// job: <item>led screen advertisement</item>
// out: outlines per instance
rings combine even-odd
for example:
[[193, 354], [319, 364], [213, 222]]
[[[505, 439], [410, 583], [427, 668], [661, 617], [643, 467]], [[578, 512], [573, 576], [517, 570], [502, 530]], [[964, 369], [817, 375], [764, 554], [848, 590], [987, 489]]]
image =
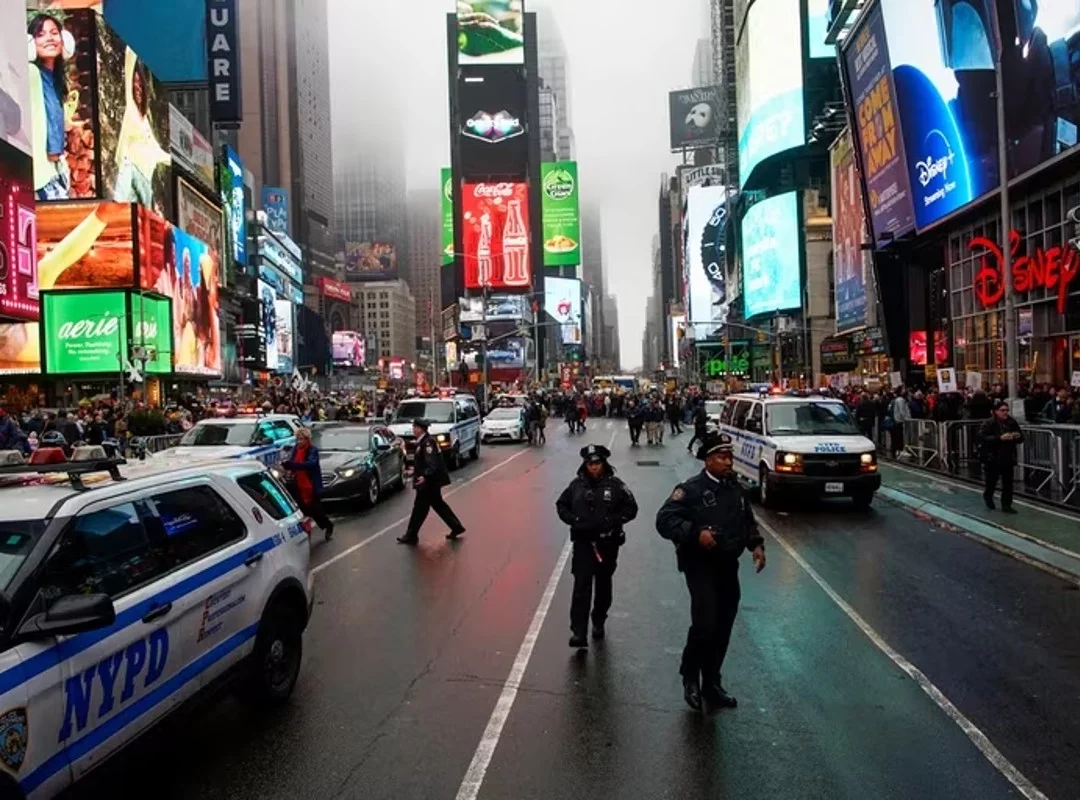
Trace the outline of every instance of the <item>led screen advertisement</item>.
[[701, 87], [693, 89], [669, 92], [670, 149], [675, 150], [693, 149], [713, 146], [719, 141], [721, 125], [721, 93], [719, 87]]
[[523, 0], [457, 0], [458, 60], [459, 65], [474, 64], [503, 64], [524, 65], [524, 17]]
[[219, 301], [219, 276], [220, 266], [218, 254], [206, 243], [177, 228], [170, 226], [172, 237], [171, 255], [173, 259], [176, 284], [174, 291], [168, 294], [172, 297], [174, 360], [176, 372], [197, 375], [220, 375], [222, 370]]
[[441, 266], [447, 266], [455, 263], [454, 252], [454, 222], [452, 168], [441, 168]]
[[261, 194], [262, 207], [266, 215], [266, 228], [272, 232], [287, 235], [289, 228], [289, 203], [287, 191], [281, 187], [271, 187], [263, 186]]
[[524, 178], [527, 171], [528, 155], [528, 139], [526, 135], [527, 95], [525, 80], [519, 69], [502, 67], [497, 69], [472, 70], [458, 83], [458, 110], [459, 152], [462, 175], [466, 178], [483, 178], [511, 176]]
[[560, 327], [562, 344], [582, 344], [582, 285], [580, 280], [550, 277], [545, 277], [545, 311]]
[[397, 253], [394, 245], [383, 242], [347, 242], [345, 252], [345, 277], [348, 282], [358, 282], [395, 279], [398, 275]]
[[37, 228], [32, 183], [33, 179], [31, 159], [9, 146], [0, 142], [0, 316], [35, 322], [39, 317], [37, 270]]
[[697, 339], [706, 339], [715, 327], [710, 323], [719, 316], [718, 304], [724, 303], [727, 298], [724, 270], [726, 255], [723, 244], [726, 230], [728, 190], [722, 186], [698, 186], [689, 189], [687, 202], [685, 255], [688, 275], [689, 315]]
[[278, 353], [276, 341], [277, 332], [276, 313], [276, 303], [277, 297], [275, 291], [270, 285], [259, 280], [256, 284], [259, 307], [258, 312], [261, 342], [265, 350], [264, 367], [270, 371], [278, 371]]
[[862, 248], [865, 237], [865, 222], [860, 183], [850, 134], [846, 132], [837, 139], [831, 150], [833, 239], [837, 333], [842, 334], [863, 327], [867, 324], [867, 292], [868, 254]]
[[523, 288], [531, 285], [528, 184], [515, 182], [491, 183], [467, 183], [462, 186], [462, 213], [465, 286], [470, 289], [485, 287], [495, 289]]
[[354, 331], [340, 331], [332, 333], [332, 358], [335, 366], [347, 368], [354, 367], [363, 367], [365, 363], [365, 342], [362, 335]]
[[41, 290], [87, 288], [132, 288], [135, 283], [135, 262], [133, 238], [133, 205], [118, 203], [71, 203], [67, 204], [39, 204], [37, 208], [38, 285]]
[[17, 2], [0, 3], [0, 140], [27, 155], [32, 155], [31, 102], [29, 75], [30, 64], [27, 60], [28, 42], [26, 34], [26, 20], [25, 3]]
[[[527, 344], [524, 338], [509, 337], [490, 346], [487, 350], [487, 365], [489, 369], [521, 369], [525, 367], [527, 348]], [[472, 347], [464, 348], [461, 354], [461, 359], [471, 371], [481, 369], [482, 350]]]
[[203, 195], [183, 178], [177, 178], [177, 224], [182, 230], [211, 245], [215, 251], [221, 252], [225, 239], [225, 228], [224, 217], [221, 207], [206, 200]]
[[149, 66], [162, 81], [186, 83], [206, 83], [207, 77], [206, 0], [170, 0], [166, 3], [155, 3], [144, 0], [104, 0], [104, 12], [106, 20], [136, 51], [145, 53], [150, 59]]
[[46, 374], [66, 375], [119, 372], [128, 341], [128, 325], [125, 293], [120, 291], [87, 291], [83, 292], [46, 293], [42, 295], [42, 311], [44, 370]]
[[488, 295], [487, 300], [486, 318], [483, 306], [483, 298], [479, 296], [459, 299], [459, 318], [461, 322], [470, 323], [527, 320], [531, 321], [532, 317], [527, 298], [521, 295]]
[[881, 0], [880, 4], [912, 194], [916, 228], [923, 229], [998, 187], [997, 115], [995, 93], [996, 78], [993, 60], [992, 23], [970, 4], [944, 4], [929, 0]]
[[277, 299], [275, 303], [275, 336], [274, 341], [277, 354], [277, 371], [281, 373], [292, 373], [294, 366], [294, 322], [293, 318], [294, 310], [292, 301]]
[[132, 347], [146, 348], [148, 357], [145, 362], [145, 371], [149, 374], [166, 374], [172, 372], [172, 351], [171, 342], [172, 328], [171, 305], [169, 299], [153, 297], [148, 295], [131, 295]]
[[[259, 297], [252, 299], [245, 299], [241, 301], [241, 322], [236, 329], [236, 334], [238, 341], [238, 361], [241, 366], [253, 370], [262, 370], [266, 368], [267, 351], [261, 312], [262, 306]], [[257, 287], [257, 291], [261, 291], [261, 287]]]
[[581, 237], [580, 224], [578, 176], [577, 163], [573, 161], [541, 163], [541, 184], [544, 260], [545, 266], [575, 266], [581, 263], [580, 242]]
[[824, 43], [828, 28], [830, 0], [807, 0], [808, 14], [808, 55], [810, 59], [821, 58], [835, 58], [835, 46]]
[[34, 374], [41, 373], [40, 335], [40, 326], [38, 322], [16, 322], [14, 323], [0, 323], [0, 375], [25, 374]]
[[247, 265], [247, 237], [244, 192], [244, 166], [237, 153], [229, 145], [223, 148], [223, 159], [219, 176], [219, 187], [226, 216], [226, 230], [233, 260], [239, 265]]
[[740, 185], [744, 184], [757, 165], [768, 158], [789, 149], [805, 145], [805, 127], [803, 93], [801, 14], [793, 13], [792, 0], [757, 0], [748, 10], [737, 50], [738, 98], [738, 121]]
[[802, 244], [798, 212], [799, 192], [790, 192], [763, 200], [750, 207], [742, 219], [741, 228], [742, 245], [744, 314], [747, 319], [762, 315], [802, 308], [801, 260]]

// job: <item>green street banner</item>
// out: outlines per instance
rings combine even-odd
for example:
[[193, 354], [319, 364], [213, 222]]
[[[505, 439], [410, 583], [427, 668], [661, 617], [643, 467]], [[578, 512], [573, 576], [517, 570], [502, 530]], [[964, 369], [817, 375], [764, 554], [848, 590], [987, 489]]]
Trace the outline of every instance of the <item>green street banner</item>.
[[62, 294], [42, 293], [42, 326], [46, 374], [119, 373], [121, 365], [118, 356], [127, 348], [128, 334], [125, 292], [71, 292]]
[[572, 161], [542, 163], [541, 168], [541, 178], [544, 264], [551, 267], [564, 266], [575, 266], [581, 263], [580, 224], [577, 163]]
[[454, 227], [452, 173], [450, 168], [442, 168], [441, 172], [442, 184], [442, 199], [441, 203], [442, 215], [442, 259], [441, 264], [445, 266], [454, 264]]
[[[131, 300], [132, 308], [132, 346], [149, 348], [153, 351], [153, 358], [146, 360], [145, 370], [146, 374], [167, 374], [172, 372], [171, 321], [170, 300], [144, 296], [133, 295]], [[139, 363], [133, 362], [134, 366], [141, 367]]]

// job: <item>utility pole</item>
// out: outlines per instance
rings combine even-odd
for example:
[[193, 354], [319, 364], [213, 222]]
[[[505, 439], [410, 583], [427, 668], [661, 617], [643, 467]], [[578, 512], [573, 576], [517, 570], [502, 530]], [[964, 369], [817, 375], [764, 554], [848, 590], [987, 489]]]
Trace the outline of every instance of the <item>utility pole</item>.
[[435, 297], [434, 288], [432, 288], [429, 298], [428, 305], [428, 312], [431, 340], [431, 365], [432, 377], [431, 386], [433, 390], [438, 385], [438, 356], [435, 335], [436, 330], [434, 310], [435, 306]]
[[[1018, 400], [1018, 382], [1019, 360], [1017, 336], [1017, 323], [1013, 291], [1012, 268], [1012, 256], [1010, 244], [1011, 218], [1005, 113], [1002, 61], [1002, 47], [999, 34], [998, 51], [995, 67], [997, 104], [997, 132], [998, 136], [1001, 228], [1000, 247], [1002, 254], [1002, 277], [1005, 301], [1005, 334], [1007, 390], [1011, 405]], [[928, 348], [934, 347], [933, 342], [928, 342]]]

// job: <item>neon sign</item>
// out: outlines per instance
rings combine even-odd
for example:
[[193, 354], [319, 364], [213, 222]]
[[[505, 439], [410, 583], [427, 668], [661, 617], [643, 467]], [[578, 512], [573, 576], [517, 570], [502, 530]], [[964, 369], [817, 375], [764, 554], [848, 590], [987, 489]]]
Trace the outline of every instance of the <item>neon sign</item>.
[[[1070, 244], [1055, 246], [1045, 250], [1038, 248], [1030, 255], [1018, 255], [1020, 243], [1020, 233], [1014, 229], [1010, 234], [1010, 251], [1012, 258], [1012, 274], [1014, 293], [1025, 294], [1039, 288], [1057, 291], [1057, 310], [1060, 315], [1065, 313], [1068, 301], [1069, 286], [1080, 270], [1080, 252]], [[987, 237], [974, 237], [969, 241], [968, 250], [985, 249], [981, 257], [981, 266], [974, 278], [974, 294], [983, 308], [994, 306], [1003, 299], [1005, 290], [1003, 275], [1003, 253], [1000, 247]]]

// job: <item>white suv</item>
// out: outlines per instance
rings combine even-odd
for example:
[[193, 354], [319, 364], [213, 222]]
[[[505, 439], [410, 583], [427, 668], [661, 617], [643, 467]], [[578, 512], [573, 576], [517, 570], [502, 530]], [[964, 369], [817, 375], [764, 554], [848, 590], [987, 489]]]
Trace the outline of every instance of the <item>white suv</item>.
[[275, 705], [289, 698], [300, 671], [303, 633], [314, 601], [305, 521], [283, 488], [257, 460], [236, 460], [167, 468], [151, 463], [129, 467], [91, 454], [85, 462], [0, 467], [0, 797], [48, 798], [79, 779], [205, 687], [232, 679], [243, 698]]

